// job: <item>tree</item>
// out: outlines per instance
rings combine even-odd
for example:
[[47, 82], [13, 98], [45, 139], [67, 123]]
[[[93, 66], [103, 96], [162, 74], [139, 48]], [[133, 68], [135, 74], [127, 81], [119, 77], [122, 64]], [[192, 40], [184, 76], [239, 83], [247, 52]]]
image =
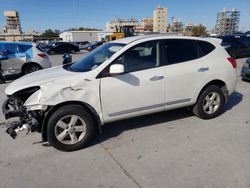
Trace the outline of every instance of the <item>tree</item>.
[[102, 31], [100, 29], [94, 28], [84, 27], [81, 27], [77, 28], [70, 28], [65, 31]]
[[59, 37], [59, 35], [60, 31], [58, 30], [54, 30], [54, 31], [51, 29], [47, 29], [47, 31], [46, 29], [42, 35], [43, 37], [50, 38], [54, 38]]
[[194, 27], [192, 31], [194, 36], [203, 36], [207, 35], [206, 28], [204, 25], [200, 24], [199, 25]]

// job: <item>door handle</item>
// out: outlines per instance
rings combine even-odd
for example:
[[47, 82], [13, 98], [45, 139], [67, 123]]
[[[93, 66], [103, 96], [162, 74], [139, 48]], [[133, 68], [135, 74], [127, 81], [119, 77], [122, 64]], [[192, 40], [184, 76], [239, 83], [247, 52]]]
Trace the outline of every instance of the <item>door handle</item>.
[[209, 68], [207, 67], [202, 67], [198, 69], [198, 72], [205, 72], [209, 70]]
[[150, 78], [150, 81], [155, 81], [160, 80], [164, 78], [164, 76], [154, 76]]

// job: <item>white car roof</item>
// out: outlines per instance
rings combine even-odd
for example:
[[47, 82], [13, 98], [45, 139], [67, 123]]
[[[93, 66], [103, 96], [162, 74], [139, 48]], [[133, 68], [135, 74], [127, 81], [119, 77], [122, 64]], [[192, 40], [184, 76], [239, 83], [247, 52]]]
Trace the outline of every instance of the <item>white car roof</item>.
[[218, 43], [220, 44], [222, 40], [217, 38], [205, 37], [207, 38], [196, 37], [184, 36], [172, 35], [162, 34], [158, 34], [156, 35], [145, 35], [129, 37], [124, 38], [113, 41], [110, 42], [112, 42], [126, 44], [128, 44], [135, 41], [141, 40], [146, 41], [144, 40], [149, 40], [166, 39], [189, 39], [198, 40], [207, 41], [214, 44], [214, 43], [218, 44]]

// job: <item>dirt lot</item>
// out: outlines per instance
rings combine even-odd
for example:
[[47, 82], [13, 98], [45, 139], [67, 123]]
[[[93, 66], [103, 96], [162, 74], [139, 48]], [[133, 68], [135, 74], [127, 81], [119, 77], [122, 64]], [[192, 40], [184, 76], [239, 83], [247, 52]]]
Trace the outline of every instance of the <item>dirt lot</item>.
[[[55, 188], [82, 187], [86, 188], [95, 187], [115, 187], [146, 187], [150, 188], [155, 187], [171, 188], [176, 187], [204, 188], [208, 187], [215, 188], [250, 188], [250, 182], [250, 83], [241, 81], [239, 77], [237, 90], [229, 99], [222, 115], [212, 120], [202, 120], [195, 117], [187, 110], [183, 109], [145, 116], [106, 125], [101, 136], [96, 137], [88, 148], [79, 151], [68, 153], [58, 151], [53, 148], [40, 143], [41, 139], [40, 135], [34, 132], [29, 135], [22, 134], [14, 140], [4, 133], [5, 129], [0, 128], [0, 188], [18, 187], [33, 188], [42, 188], [51, 187]], [[1, 84], [0, 89], [0, 106], [5, 98], [4, 90], [8, 84]], [[54, 65], [61, 64], [62, 56], [50, 57]], [[73, 59], [80, 58], [84, 54], [76, 54]], [[1, 113], [0, 122], [5, 121]], [[243, 60], [239, 60], [240, 67]]]

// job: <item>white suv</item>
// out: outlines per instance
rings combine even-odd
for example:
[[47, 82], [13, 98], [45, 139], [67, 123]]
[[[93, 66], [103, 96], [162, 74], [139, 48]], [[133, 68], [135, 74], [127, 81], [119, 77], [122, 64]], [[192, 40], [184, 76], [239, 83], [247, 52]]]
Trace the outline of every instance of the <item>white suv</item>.
[[171, 36], [159, 35], [155, 36], [140, 36], [121, 39], [104, 44], [75, 63], [56, 67], [27, 75], [11, 83], [4, 92], [9, 96], [3, 107], [6, 119], [16, 116], [20, 116], [20, 122], [12, 124], [7, 131], [14, 138], [18, 131], [25, 129], [35, 130], [42, 133], [43, 140], [48, 142], [57, 149], [67, 151], [77, 150], [85, 146], [93, 135], [95, 128], [101, 129], [102, 124], [109, 122], [162, 111], [184, 107], [192, 107], [194, 114], [203, 119], [210, 119], [219, 115], [228, 97], [235, 89], [237, 81], [236, 72], [236, 62], [228, 54], [220, 44], [221, 40], [217, 39]]

